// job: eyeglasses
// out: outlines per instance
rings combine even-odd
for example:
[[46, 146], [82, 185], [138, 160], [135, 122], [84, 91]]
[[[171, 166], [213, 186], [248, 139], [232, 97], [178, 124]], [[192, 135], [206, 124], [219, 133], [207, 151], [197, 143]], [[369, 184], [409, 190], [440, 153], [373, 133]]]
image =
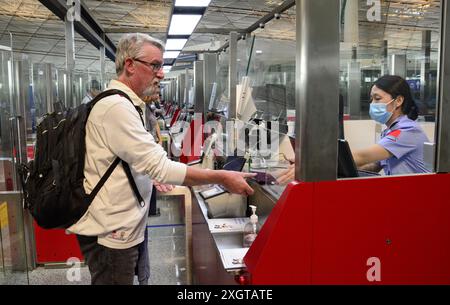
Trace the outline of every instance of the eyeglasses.
[[160, 64], [152, 63], [135, 58], [132, 59], [136, 61], [137, 61], [147, 66], [153, 70], [153, 72], [157, 72], [161, 70], [163, 66], [163, 64]]

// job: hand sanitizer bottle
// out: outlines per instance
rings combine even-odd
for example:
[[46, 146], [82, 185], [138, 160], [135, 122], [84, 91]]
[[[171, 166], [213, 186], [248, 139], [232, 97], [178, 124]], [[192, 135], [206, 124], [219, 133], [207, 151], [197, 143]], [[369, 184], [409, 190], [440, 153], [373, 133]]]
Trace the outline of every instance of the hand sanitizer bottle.
[[255, 213], [257, 207], [253, 205], [250, 205], [250, 209], [251, 208], [253, 213], [250, 217], [250, 221], [246, 223], [244, 227], [243, 242], [243, 246], [246, 247], [250, 247], [253, 242], [256, 238], [256, 237], [259, 232], [261, 227], [258, 221], [258, 217]]

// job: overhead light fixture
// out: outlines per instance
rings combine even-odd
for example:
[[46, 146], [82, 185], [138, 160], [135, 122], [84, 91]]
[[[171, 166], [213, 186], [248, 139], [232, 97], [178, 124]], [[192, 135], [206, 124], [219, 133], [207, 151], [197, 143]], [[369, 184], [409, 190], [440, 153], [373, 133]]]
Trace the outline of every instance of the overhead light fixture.
[[165, 47], [166, 50], [182, 50], [187, 41], [187, 39], [169, 39], [171, 38], [167, 39]]
[[175, 6], [182, 7], [207, 7], [211, 1], [212, 0], [176, 0], [175, 2]]
[[264, 52], [261, 50], [256, 50], [255, 53], [257, 54], [261, 54]]
[[170, 71], [172, 67], [173, 66], [165, 66], [167, 65], [163, 66], [163, 72], [166, 73], [170, 72]]
[[165, 53], [164, 51], [163, 58], [177, 58], [180, 53], [180, 51], [166, 51]]
[[6, 46], [2, 45], [0, 45], [0, 50], [11, 51], [11, 47]]
[[200, 20], [202, 16], [203, 15], [179, 15], [173, 14], [171, 20], [168, 34], [171, 35], [191, 35]]

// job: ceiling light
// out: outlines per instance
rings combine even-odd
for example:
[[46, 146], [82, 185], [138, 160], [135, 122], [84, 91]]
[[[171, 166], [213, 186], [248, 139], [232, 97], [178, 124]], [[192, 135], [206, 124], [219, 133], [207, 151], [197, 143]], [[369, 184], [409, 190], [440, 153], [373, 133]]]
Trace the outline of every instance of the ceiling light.
[[261, 50], [256, 50], [256, 52], [255, 50], [256, 54], [261, 54], [264, 52]]
[[1, 45], [0, 46], [0, 50], [11, 51], [11, 48], [7, 46]]
[[177, 58], [180, 53], [180, 51], [166, 51], [165, 53], [164, 51], [163, 58]]
[[182, 50], [187, 41], [187, 39], [167, 39], [167, 41], [165, 47], [166, 50]]
[[163, 66], [163, 72], [166, 73], [167, 73], [171, 70], [172, 66]]
[[212, 0], [176, 0], [175, 2], [175, 6], [183, 6], [200, 7], [207, 7], [211, 1]]
[[192, 34], [193, 31], [197, 25], [202, 16], [203, 15], [179, 15], [173, 14], [172, 17], [170, 25], [168, 34], [171, 35], [188, 35]]

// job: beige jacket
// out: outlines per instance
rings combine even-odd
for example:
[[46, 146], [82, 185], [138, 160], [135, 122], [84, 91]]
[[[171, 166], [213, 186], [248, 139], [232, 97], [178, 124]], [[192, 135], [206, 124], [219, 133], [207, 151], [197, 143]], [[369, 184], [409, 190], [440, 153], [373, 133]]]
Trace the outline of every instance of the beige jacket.
[[[134, 194], [121, 164], [119, 164], [95, 198], [85, 215], [75, 224], [68, 228], [68, 232], [89, 236], [98, 236], [98, 243], [110, 248], [121, 249], [129, 248], [140, 243], [144, 240], [144, 232], [146, 228], [148, 211], [152, 188], [152, 178], [164, 183], [169, 183], [179, 185], [183, 183], [186, 173], [186, 165], [168, 159], [164, 150], [145, 129], [142, 124], [139, 114], [129, 100], [118, 95], [114, 95], [103, 99], [96, 104], [89, 117], [86, 126], [86, 152], [84, 173], [85, 177], [84, 185], [86, 193], [90, 193], [110, 165], [117, 156], [129, 164], [139, 191], [146, 203], [144, 209], [140, 206]], [[135, 105], [144, 108], [144, 103], [130, 88], [118, 81], [112, 80], [108, 89], [120, 89], [130, 97]]]

